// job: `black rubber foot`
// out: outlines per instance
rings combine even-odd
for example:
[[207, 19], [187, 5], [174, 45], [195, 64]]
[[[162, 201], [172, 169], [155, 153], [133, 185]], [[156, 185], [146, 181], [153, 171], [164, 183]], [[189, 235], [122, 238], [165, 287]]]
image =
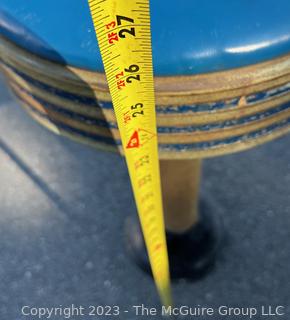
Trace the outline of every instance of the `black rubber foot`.
[[[217, 254], [219, 252], [222, 239], [222, 227], [220, 218], [214, 214], [210, 215], [209, 210], [205, 203], [201, 202], [199, 210], [199, 222], [190, 229], [184, 233], [180, 234], [170, 232], [166, 232], [171, 278], [176, 279], [187, 278], [185, 279], [195, 280], [199, 279], [206, 275], [214, 266]], [[129, 217], [126, 222], [126, 246], [130, 255], [134, 260], [143, 270], [152, 275], [148, 257], [144, 241], [139, 222], [137, 217]]]

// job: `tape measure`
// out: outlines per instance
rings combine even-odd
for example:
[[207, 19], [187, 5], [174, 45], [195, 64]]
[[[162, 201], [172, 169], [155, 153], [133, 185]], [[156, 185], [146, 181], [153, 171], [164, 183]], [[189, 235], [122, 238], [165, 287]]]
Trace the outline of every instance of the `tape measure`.
[[109, 87], [120, 133], [125, 156], [144, 237], [153, 275], [162, 303], [167, 306], [172, 306], [170, 284], [169, 267], [164, 225], [160, 179], [155, 106], [152, 57], [149, 0], [88, 0]]

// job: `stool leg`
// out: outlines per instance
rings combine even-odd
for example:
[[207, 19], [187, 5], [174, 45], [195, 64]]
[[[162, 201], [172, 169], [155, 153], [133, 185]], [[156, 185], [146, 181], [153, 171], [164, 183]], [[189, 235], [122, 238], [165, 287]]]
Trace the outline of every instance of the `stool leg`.
[[[220, 242], [221, 236], [219, 219], [206, 202], [199, 201], [199, 189], [201, 162], [200, 160], [160, 160], [160, 168], [162, 191], [164, 214], [166, 230], [166, 236], [169, 259], [171, 278], [185, 278], [193, 280], [200, 278], [206, 274], [213, 267]], [[147, 272], [151, 271], [143, 237], [139, 224], [136, 218], [128, 218], [126, 229], [126, 242], [128, 251], [138, 265]]]
[[200, 177], [201, 165], [201, 160], [160, 160], [160, 169], [163, 198], [164, 218], [167, 231], [178, 233], [183, 233], [192, 227], [198, 220], [198, 201]]

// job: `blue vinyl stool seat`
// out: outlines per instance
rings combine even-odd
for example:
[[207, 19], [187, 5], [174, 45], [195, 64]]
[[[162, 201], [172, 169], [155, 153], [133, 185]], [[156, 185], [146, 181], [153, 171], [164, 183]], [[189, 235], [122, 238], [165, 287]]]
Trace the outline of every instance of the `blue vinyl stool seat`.
[[[228, 1], [200, 1], [184, 0], [182, 5], [170, 0], [165, 3], [156, 1], [151, 2], [152, 38], [160, 154], [160, 158], [202, 158], [242, 150], [270, 140], [289, 131], [290, 113], [290, 2], [286, 0]], [[114, 114], [87, 2], [82, 0], [41, 1], [37, 0], [2, 0], [0, 6], [0, 53], [1, 65], [15, 93], [27, 111], [39, 122], [56, 132], [99, 148], [122, 151], [120, 138]]]

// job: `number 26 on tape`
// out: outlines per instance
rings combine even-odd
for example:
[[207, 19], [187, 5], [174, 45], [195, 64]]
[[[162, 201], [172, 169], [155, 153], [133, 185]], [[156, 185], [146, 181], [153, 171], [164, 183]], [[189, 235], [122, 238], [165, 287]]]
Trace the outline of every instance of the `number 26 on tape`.
[[[135, 64], [133, 64], [126, 68], [124, 70], [115, 75], [117, 82], [117, 87], [119, 90], [126, 86], [126, 83], [133, 83], [131, 82], [134, 81], [140, 81], [140, 74], [132, 75], [132, 73], [135, 73], [139, 71], [139, 66]], [[124, 77], [125, 79], [125, 80], [123, 79]], [[124, 81], [126, 80], [126, 82]]]
[[[114, 44], [114, 42], [119, 40], [119, 38], [126, 38], [126, 34], [128, 34], [135, 37], [135, 28], [133, 27], [129, 28], [122, 28], [118, 33], [113, 31], [109, 33], [108, 34], [108, 40], [109, 44]], [[106, 25], [106, 29], [111, 30], [111, 29], [115, 29], [116, 25], [119, 26], [124, 22], [134, 23], [134, 19], [128, 17], [117, 15], [116, 16], [116, 21], [113, 21], [109, 23]]]

